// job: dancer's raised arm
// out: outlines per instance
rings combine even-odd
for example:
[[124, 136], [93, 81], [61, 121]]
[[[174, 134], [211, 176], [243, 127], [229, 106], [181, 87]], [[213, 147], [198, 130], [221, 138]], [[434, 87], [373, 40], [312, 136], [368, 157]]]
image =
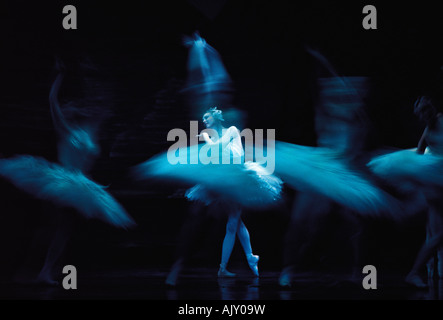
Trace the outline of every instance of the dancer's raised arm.
[[58, 98], [58, 94], [64, 75], [63, 68], [60, 61], [57, 60], [56, 65], [59, 72], [53, 84], [52, 84], [49, 96], [49, 100], [52, 119], [56, 130], [58, 134], [66, 134], [71, 131], [69, 126], [61, 110], [60, 105]]
[[422, 154], [424, 154], [425, 151], [427, 146], [426, 138], [428, 133], [428, 127], [426, 127], [419, 141], [417, 149], [417, 153]]

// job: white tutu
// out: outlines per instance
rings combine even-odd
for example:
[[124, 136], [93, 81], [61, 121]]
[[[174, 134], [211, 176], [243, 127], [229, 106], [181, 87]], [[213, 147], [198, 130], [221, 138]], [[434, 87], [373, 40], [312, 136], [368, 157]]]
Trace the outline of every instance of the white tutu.
[[[137, 179], [147, 180], [155, 177], [167, 180], [187, 183], [195, 186], [186, 192], [186, 197], [191, 200], [197, 200], [207, 204], [217, 201], [223, 201], [234, 202], [241, 206], [256, 209], [263, 209], [276, 204], [281, 197], [282, 181], [278, 178], [274, 176], [266, 174], [263, 167], [256, 163], [248, 162], [244, 164], [179, 164], [173, 165], [168, 162], [167, 157], [167, 153], [162, 153], [135, 167], [135, 172]], [[187, 148], [188, 154], [191, 152], [198, 152], [198, 148]]]
[[379, 188], [373, 183], [361, 172], [352, 169], [345, 159], [331, 149], [325, 148], [301, 146], [277, 141], [275, 147], [275, 174], [283, 179], [282, 180], [293, 188], [300, 191], [309, 191], [321, 194], [334, 201], [361, 214], [378, 216], [383, 215], [389, 215], [394, 218], [397, 218], [398, 206], [398, 202], [386, 192]]
[[43, 158], [30, 156], [16, 156], [12, 158], [0, 159], [0, 175], [12, 182], [16, 187], [38, 198], [51, 201], [58, 205], [63, 206], [72, 207], [88, 218], [97, 218], [118, 227], [126, 228], [135, 224], [133, 220], [126, 212], [122, 206], [101, 186], [87, 178], [84, 174], [77, 170], [69, 170], [57, 164], [49, 162]]
[[[245, 206], [254, 208], [272, 205], [276, 203], [281, 198], [282, 181], [278, 178], [264, 172], [264, 168], [258, 164], [253, 162], [247, 162], [242, 169], [248, 177], [247, 180], [249, 184], [244, 187], [242, 196], [247, 197], [247, 198], [237, 202]], [[185, 195], [189, 200], [200, 201], [207, 205], [220, 201], [224, 201], [228, 202], [232, 199], [231, 192], [227, 193], [222, 190], [212, 190], [206, 187], [202, 184], [198, 184], [187, 191]], [[239, 180], [243, 178], [238, 177]]]
[[401, 189], [410, 189], [418, 186], [424, 189], [437, 189], [443, 187], [443, 157], [430, 153], [418, 154], [415, 149], [408, 149], [394, 152], [376, 157], [370, 161], [367, 165], [372, 172], [381, 178]]

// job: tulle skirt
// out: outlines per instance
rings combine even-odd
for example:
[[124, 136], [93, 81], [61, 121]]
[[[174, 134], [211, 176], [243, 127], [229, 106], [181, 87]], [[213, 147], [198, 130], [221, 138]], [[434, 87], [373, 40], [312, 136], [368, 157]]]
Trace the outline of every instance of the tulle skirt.
[[[267, 174], [262, 166], [253, 162], [246, 162], [241, 170], [247, 175], [249, 184], [244, 186], [244, 191], [243, 196], [248, 198], [240, 200], [238, 204], [246, 203], [248, 207], [253, 207], [253, 208], [270, 206], [278, 203], [281, 197], [282, 185], [282, 181], [278, 178], [272, 175]], [[197, 185], [187, 190], [186, 195], [185, 193], [186, 198], [192, 201], [199, 201], [207, 205], [221, 202], [224, 203], [229, 203], [233, 201], [232, 197], [221, 190], [211, 190], [202, 184], [197, 184]]]
[[125, 228], [133, 226], [135, 223], [125, 210], [105, 189], [105, 187], [99, 185], [88, 178], [80, 171], [67, 169], [60, 165], [49, 162], [43, 158], [23, 155], [4, 159], [0, 159], [0, 175], [10, 181], [18, 188], [38, 198], [50, 201], [60, 206], [73, 207], [81, 214], [87, 218], [94, 218], [102, 220], [115, 226]]
[[441, 197], [443, 190], [443, 156], [437, 155], [430, 152], [423, 154], [416, 153], [416, 149], [409, 149], [394, 152], [376, 157], [368, 163], [369, 169], [375, 174], [389, 183], [405, 191], [410, 191], [417, 188], [425, 193], [429, 197]]
[[[264, 209], [276, 205], [281, 198], [282, 182], [278, 177], [269, 174], [266, 169], [257, 163], [249, 162], [242, 164], [204, 164], [200, 163], [196, 164], [171, 164], [167, 158], [167, 153], [162, 153], [146, 161], [135, 167], [133, 172], [136, 178], [140, 180], [149, 180], [153, 178], [158, 178], [163, 180], [184, 183], [193, 187], [186, 192], [186, 197], [190, 200], [195, 200], [208, 204], [220, 201], [233, 203], [239, 206], [254, 209]], [[187, 148], [188, 154], [198, 152], [199, 148]]]
[[374, 183], [369, 175], [351, 165], [340, 153], [328, 148], [300, 146], [283, 142], [277, 141], [275, 145], [275, 174], [281, 178], [284, 182], [296, 190], [301, 191], [313, 192], [324, 196], [362, 215], [377, 216], [387, 215], [395, 218], [401, 212], [398, 201]]

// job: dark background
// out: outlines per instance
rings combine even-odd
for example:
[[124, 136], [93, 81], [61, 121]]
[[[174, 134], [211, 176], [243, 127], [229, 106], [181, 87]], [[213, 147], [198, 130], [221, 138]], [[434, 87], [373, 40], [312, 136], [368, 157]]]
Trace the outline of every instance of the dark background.
[[[414, 6], [373, 2], [378, 12], [378, 30], [364, 30], [362, 24], [364, 3], [342, 4], [313, 1], [303, 3], [288, 1], [203, 1], [130, 1], [109, 3], [104, 1], [46, 1], [42, 3], [23, 1], [3, 1], [0, 5], [0, 31], [1, 39], [0, 152], [5, 156], [16, 154], [39, 155], [56, 162], [56, 138], [49, 111], [48, 94], [55, 75], [55, 55], [65, 62], [67, 74], [59, 95], [68, 118], [70, 107], [81, 108], [101, 121], [100, 132], [101, 155], [91, 173], [94, 180], [109, 187], [109, 191], [122, 203], [139, 225], [130, 231], [118, 230], [97, 221], [79, 220], [75, 235], [71, 240], [64, 261], [96, 270], [119, 267], [140, 268], [164, 268], [172, 263], [180, 227], [187, 217], [190, 204], [181, 197], [170, 198], [177, 188], [159, 181], [142, 185], [131, 180], [128, 168], [167, 148], [166, 133], [173, 128], [188, 128], [190, 115], [189, 106], [181, 93], [186, 77], [187, 50], [182, 44], [182, 38], [197, 30], [220, 54], [234, 82], [236, 107], [248, 114], [246, 126], [250, 128], [275, 128], [277, 140], [306, 145], [315, 145], [313, 98], [314, 63], [303, 48], [308, 45], [321, 51], [343, 76], [365, 76], [371, 79], [369, 115], [372, 121], [370, 148], [385, 146], [411, 148], [417, 144], [424, 126], [413, 115], [413, 104], [418, 95], [429, 92], [438, 94], [442, 75], [443, 49], [441, 45], [443, 21], [438, 8], [424, 3]], [[52, 228], [50, 206], [19, 191], [5, 181], [1, 181], [0, 218], [1, 275], [9, 279], [31, 254], [34, 269], [39, 269]], [[364, 220], [367, 261], [387, 272], [402, 273], [407, 272], [424, 238], [424, 215], [397, 224], [387, 220]], [[250, 231], [254, 251], [261, 255], [261, 269], [280, 270], [282, 261], [282, 245], [294, 191], [285, 190], [285, 202], [278, 208], [264, 212], [245, 212], [244, 219]], [[319, 243], [313, 251], [310, 267], [327, 271], [348, 270], [350, 262], [350, 248], [346, 222], [338, 215], [333, 215], [325, 223]], [[225, 225], [223, 218], [209, 218], [205, 236], [191, 261], [196, 265], [218, 266]], [[78, 30], [64, 30], [62, 8], [68, 4], [75, 5], [78, 13]], [[232, 266], [247, 267], [238, 244], [231, 259]]]

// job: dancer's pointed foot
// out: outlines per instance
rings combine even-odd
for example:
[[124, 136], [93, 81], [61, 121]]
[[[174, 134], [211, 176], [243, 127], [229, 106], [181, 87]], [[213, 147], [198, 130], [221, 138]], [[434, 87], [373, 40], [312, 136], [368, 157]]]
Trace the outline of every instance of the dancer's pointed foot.
[[218, 277], [234, 277], [237, 275], [234, 273], [232, 273], [228, 271], [225, 267], [221, 266], [220, 267], [220, 268], [218, 272]]
[[428, 287], [427, 286], [418, 275], [414, 274], [409, 274], [406, 278], [405, 280], [406, 282], [407, 283], [417, 288], [423, 289]]
[[253, 255], [251, 254], [247, 259], [250, 267], [255, 276], [258, 277], [259, 275], [258, 266], [259, 256], [257, 255]]
[[282, 270], [282, 271], [279, 278], [279, 285], [283, 287], [291, 287], [292, 277], [292, 276], [291, 272], [289, 268], [286, 268]]
[[178, 277], [182, 269], [183, 264], [182, 261], [183, 260], [179, 260], [175, 262], [170, 271], [165, 281], [165, 284], [168, 286], [175, 287], [177, 283]]
[[171, 271], [168, 275], [165, 281], [166, 286], [175, 287], [177, 282], [178, 277], [178, 273], [173, 271]]

